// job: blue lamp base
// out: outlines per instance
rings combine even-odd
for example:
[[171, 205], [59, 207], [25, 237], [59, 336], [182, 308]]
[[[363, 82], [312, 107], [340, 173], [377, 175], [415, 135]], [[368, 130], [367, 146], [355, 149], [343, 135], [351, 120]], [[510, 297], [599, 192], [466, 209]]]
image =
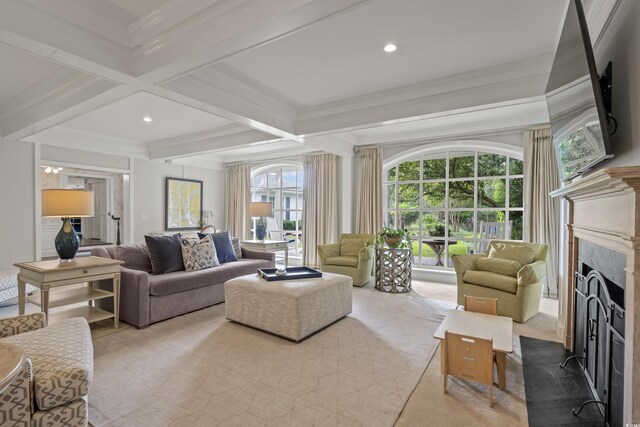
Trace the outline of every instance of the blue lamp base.
[[256, 239], [261, 242], [265, 240], [266, 234], [266, 227], [264, 221], [262, 217], [260, 217], [257, 222], [256, 225]]
[[69, 218], [63, 218], [63, 225], [55, 239], [55, 248], [59, 258], [59, 262], [75, 262], [75, 256], [79, 248], [79, 237], [71, 224]]

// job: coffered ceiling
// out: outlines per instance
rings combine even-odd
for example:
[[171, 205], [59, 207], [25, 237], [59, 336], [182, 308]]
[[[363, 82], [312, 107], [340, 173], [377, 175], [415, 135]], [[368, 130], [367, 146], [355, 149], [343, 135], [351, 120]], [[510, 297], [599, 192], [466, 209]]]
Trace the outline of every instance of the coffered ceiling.
[[[405, 141], [507, 129], [519, 129], [548, 121], [543, 93], [568, 0], [303, 0], [4, 0], [0, 4], [0, 133], [7, 138], [151, 159], [167, 159], [207, 155], [206, 159], [221, 162], [272, 157], [320, 150], [351, 156], [356, 145]], [[396, 43], [397, 52], [384, 53], [385, 43]], [[141, 121], [146, 116], [153, 118], [151, 124]]]

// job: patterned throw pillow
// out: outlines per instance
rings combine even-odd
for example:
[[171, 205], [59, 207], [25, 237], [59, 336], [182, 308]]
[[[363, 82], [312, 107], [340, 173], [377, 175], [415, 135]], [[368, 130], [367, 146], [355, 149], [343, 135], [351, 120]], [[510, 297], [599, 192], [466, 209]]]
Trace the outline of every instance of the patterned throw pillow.
[[211, 236], [208, 235], [201, 239], [182, 239], [182, 254], [184, 262], [185, 271], [194, 271], [209, 268], [220, 265], [216, 253], [215, 247]]

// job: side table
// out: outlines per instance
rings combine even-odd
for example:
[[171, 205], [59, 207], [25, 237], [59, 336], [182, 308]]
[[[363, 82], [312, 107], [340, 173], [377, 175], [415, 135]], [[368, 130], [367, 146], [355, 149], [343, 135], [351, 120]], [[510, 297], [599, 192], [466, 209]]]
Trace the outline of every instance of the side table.
[[400, 249], [378, 246], [375, 249], [376, 254], [375, 265], [375, 288], [380, 291], [394, 293], [405, 293], [411, 291], [411, 270], [413, 254], [412, 248]]
[[251, 250], [274, 253], [284, 251], [285, 267], [286, 269], [288, 266], [288, 241], [270, 240], [259, 241], [257, 240], [240, 241], [241, 247]]
[[[124, 262], [117, 260], [90, 256], [77, 258], [75, 262], [65, 263], [60, 263], [56, 260], [18, 263], [13, 265], [19, 268], [18, 281], [19, 314], [24, 314], [26, 300], [40, 307], [41, 311], [54, 321], [74, 317], [85, 317], [89, 323], [110, 318], [114, 318], [114, 328], [118, 328], [119, 322], [120, 276], [120, 265]], [[94, 306], [92, 301], [108, 297], [113, 298], [114, 313], [110, 313]], [[113, 293], [93, 286], [93, 282], [111, 278], [113, 282]], [[49, 315], [49, 308], [75, 304], [87, 301], [86, 306], [72, 308]], [[89, 286], [76, 289], [58, 290], [53, 289], [68, 285], [82, 283], [88, 282]], [[40, 289], [35, 295], [25, 296], [26, 282]]]
[[13, 344], [0, 342], [0, 394], [9, 386], [20, 372], [20, 369], [24, 361], [24, 356], [21, 349]]

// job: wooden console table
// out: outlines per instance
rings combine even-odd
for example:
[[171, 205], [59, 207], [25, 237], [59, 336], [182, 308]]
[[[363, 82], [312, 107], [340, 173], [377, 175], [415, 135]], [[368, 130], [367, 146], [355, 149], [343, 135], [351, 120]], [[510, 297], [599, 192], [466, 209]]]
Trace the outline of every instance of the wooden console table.
[[[20, 269], [18, 276], [18, 286], [19, 314], [24, 314], [26, 300], [38, 306], [46, 314], [48, 319], [53, 321], [73, 317], [85, 317], [89, 323], [110, 318], [114, 318], [114, 328], [118, 328], [119, 320], [120, 266], [123, 261], [91, 256], [77, 258], [75, 262], [65, 263], [60, 263], [56, 260], [18, 263], [13, 265]], [[113, 298], [114, 313], [110, 313], [94, 306], [92, 301], [109, 297]], [[93, 286], [93, 282], [106, 279], [113, 279], [113, 293]], [[74, 304], [88, 302], [86, 306], [77, 307], [54, 313], [49, 317], [49, 308], [59, 307]], [[56, 288], [88, 281], [89, 286], [72, 289], [51, 291]], [[25, 296], [26, 282], [34, 286], [40, 291], [30, 296]]]
[[288, 267], [288, 241], [268, 240], [261, 241], [255, 240], [240, 241], [241, 247], [251, 250], [274, 253], [279, 252], [284, 252], [285, 268]]

